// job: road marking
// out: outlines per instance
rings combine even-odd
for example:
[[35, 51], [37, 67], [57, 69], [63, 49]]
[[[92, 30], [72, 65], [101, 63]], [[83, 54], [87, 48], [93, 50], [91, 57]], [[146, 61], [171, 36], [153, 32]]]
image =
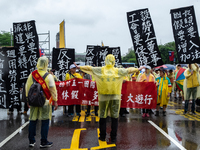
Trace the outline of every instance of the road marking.
[[96, 120], [96, 122], [99, 122], [100, 118], [97, 116], [95, 116]]
[[79, 118], [79, 116], [74, 116], [72, 120], [73, 122], [77, 122]]
[[147, 121], [159, 131], [172, 142], [179, 148], [182, 150], [186, 150], [184, 147], [175, 140], [164, 131], [153, 122], [149, 120]]
[[91, 116], [87, 116], [89, 117], [86, 117], [86, 121], [91, 121]]
[[[116, 147], [116, 144], [107, 144], [107, 142], [106, 141], [102, 141], [98, 139], [99, 145], [100, 146], [95, 147], [91, 147], [91, 150], [103, 149], [111, 147]], [[97, 131], [98, 137], [99, 139], [99, 134], [100, 132], [98, 127]]]
[[69, 149], [60, 149], [63, 150], [88, 150], [88, 148], [79, 148], [79, 144], [80, 134], [82, 130], [86, 130], [86, 128], [82, 128], [80, 129], [75, 129], [71, 142], [71, 145]]
[[28, 121], [25, 123], [14, 132], [4, 140], [0, 143], [0, 148], [5, 144], [16, 135], [20, 132], [21, 132], [21, 130], [29, 124], [29, 121]]

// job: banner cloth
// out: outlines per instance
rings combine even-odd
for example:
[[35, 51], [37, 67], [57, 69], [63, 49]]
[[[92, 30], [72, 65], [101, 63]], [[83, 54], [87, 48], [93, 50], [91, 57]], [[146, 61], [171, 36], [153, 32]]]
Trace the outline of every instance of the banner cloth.
[[[58, 105], [74, 105], [78, 104], [83, 105], [93, 105], [98, 106], [98, 93], [96, 85], [96, 82], [90, 80], [84, 79], [70, 79], [72, 80], [62, 81], [56, 82], [56, 86], [58, 95]], [[152, 82], [138, 82], [126, 81], [122, 86], [121, 107], [122, 108], [144, 108], [149, 109], [156, 108], [157, 100], [157, 92], [156, 85]]]

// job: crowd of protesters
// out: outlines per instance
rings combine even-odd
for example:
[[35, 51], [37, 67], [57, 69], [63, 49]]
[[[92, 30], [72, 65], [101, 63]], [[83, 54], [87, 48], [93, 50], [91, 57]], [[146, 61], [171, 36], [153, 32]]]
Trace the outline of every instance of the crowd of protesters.
[[[137, 68], [129, 67], [131, 68], [123, 68], [123, 66], [114, 67], [115, 63], [115, 59], [114, 56], [109, 54], [105, 60], [105, 66], [101, 67], [89, 66], [77, 66], [75, 63], [70, 66], [69, 70], [66, 74], [65, 81], [75, 78], [86, 79], [90, 80], [95, 81], [97, 85], [99, 105], [94, 107], [95, 115], [100, 117], [99, 125], [100, 131], [100, 140], [105, 141], [106, 133], [106, 119], [110, 110], [111, 124], [111, 142], [116, 143], [117, 130], [118, 126], [118, 116], [125, 117], [125, 114], [129, 113], [126, 108], [120, 108], [121, 93], [122, 83], [127, 81], [138, 82], [152, 82], [156, 84], [157, 92], [157, 104], [155, 112], [150, 109], [142, 109], [142, 117], [150, 117], [151, 114], [155, 114], [155, 116], [160, 116], [160, 108], [162, 108], [162, 116], [166, 116], [166, 110], [168, 102], [170, 98], [175, 100], [182, 99], [184, 106], [184, 114], [188, 113], [188, 107], [191, 100], [191, 113], [195, 116], [195, 100], [200, 96], [199, 92], [200, 87], [199, 66], [196, 64], [189, 64], [187, 68], [183, 68], [185, 69], [183, 74], [185, 79], [181, 82], [183, 87], [183, 89], [177, 86], [176, 81], [176, 77], [179, 72], [182, 68], [180, 64], [177, 65], [175, 70], [168, 70], [163, 67], [152, 68], [147, 65]], [[48, 128], [47, 128], [49, 119], [53, 116], [54, 109], [57, 109], [57, 105], [51, 107], [50, 109], [51, 104], [44, 105], [49, 108], [46, 117], [40, 112], [44, 110], [36, 107], [30, 107], [31, 114], [30, 117], [29, 134], [30, 146], [33, 147], [35, 143], [35, 132], [36, 124], [38, 119], [42, 120], [42, 125], [41, 140], [41, 147], [45, 147], [52, 146], [52, 143], [47, 141]], [[38, 61], [37, 67], [40, 74], [44, 75], [46, 71], [47, 72], [52, 75], [47, 79], [47, 81], [49, 88], [52, 88], [51, 93], [54, 98], [55, 104], [57, 104], [57, 97], [55, 85], [55, 81], [59, 81], [54, 74], [55, 69], [47, 68], [48, 60], [46, 57], [41, 57]], [[25, 103], [24, 108], [24, 114], [26, 114], [30, 106], [26, 102], [27, 93], [30, 87], [33, 83], [31, 74], [28, 79], [26, 84], [21, 88], [22, 94], [22, 98]], [[73, 116], [81, 116], [81, 105], [70, 105], [67, 112], [66, 106], [63, 106], [63, 113], [70, 117]], [[87, 118], [90, 114], [91, 110], [91, 106], [87, 106], [85, 110]], [[108, 82], [109, 80], [102, 80], [102, 78], [115, 78], [114, 82]], [[12, 114], [14, 108], [9, 108], [8, 114]], [[18, 113], [21, 113], [21, 104], [17, 109]], [[177, 94], [179, 97], [178, 99]]]

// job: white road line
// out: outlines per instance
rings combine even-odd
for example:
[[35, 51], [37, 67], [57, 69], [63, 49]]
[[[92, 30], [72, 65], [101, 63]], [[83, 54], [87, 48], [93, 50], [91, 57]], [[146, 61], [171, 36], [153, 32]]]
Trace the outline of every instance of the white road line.
[[4, 140], [0, 143], [0, 148], [5, 144], [17, 134], [20, 132], [21, 132], [21, 130], [29, 124], [29, 121], [28, 121], [20, 127], [14, 132]]
[[149, 120], [147, 121], [152, 125], [166, 137], [171, 141], [179, 148], [182, 150], [186, 150], [184, 147], [175, 140], [164, 131], [153, 122]]

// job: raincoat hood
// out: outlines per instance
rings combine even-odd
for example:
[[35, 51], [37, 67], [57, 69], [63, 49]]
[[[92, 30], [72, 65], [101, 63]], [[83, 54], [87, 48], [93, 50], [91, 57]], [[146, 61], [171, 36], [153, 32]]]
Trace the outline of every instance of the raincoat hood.
[[108, 67], [114, 67], [115, 63], [115, 59], [114, 55], [110, 54], [106, 56], [105, 61], [105, 65]]
[[45, 56], [43, 56], [39, 58], [37, 64], [37, 68], [38, 70], [42, 70], [47, 71], [48, 65], [48, 58]]

